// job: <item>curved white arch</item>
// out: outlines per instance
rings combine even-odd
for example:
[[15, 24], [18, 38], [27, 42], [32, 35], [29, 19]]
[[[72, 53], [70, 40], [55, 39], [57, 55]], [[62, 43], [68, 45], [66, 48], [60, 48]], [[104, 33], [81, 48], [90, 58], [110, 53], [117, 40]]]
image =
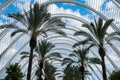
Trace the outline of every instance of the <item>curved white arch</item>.
[[[52, 1], [48, 1], [42, 4], [47, 5], [55, 3], [59, 3], [57, 2], [62, 3], [69, 3], [78, 5], [84, 7], [89, 10], [92, 11], [98, 15], [105, 20], [108, 20], [108, 18], [102, 14], [91, 7], [87, 5], [80, 2], [78, 2], [74, 0], [50, 0]], [[114, 30], [118, 30], [118, 27], [114, 24], [112, 24]]]

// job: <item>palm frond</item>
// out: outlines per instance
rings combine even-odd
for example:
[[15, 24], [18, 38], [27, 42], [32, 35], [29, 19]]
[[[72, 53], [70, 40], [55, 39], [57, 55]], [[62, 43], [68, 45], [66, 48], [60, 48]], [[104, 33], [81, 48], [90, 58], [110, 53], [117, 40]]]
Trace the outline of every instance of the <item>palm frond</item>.
[[[49, 20], [50, 18], [50, 14], [48, 13], [47, 6], [43, 5], [39, 5], [41, 6], [37, 6], [33, 9], [35, 10], [33, 11], [37, 13], [34, 15], [37, 15], [33, 18], [37, 20], [35, 21], [34, 22], [35, 26], [38, 28], [45, 22]], [[39, 10], [39, 11], [38, 12], [38, 10]]]
[[97, 30], [98, 24], [96, 20], [95, 18], [94, 21], [96, 28]]
[[99, 41], [103, 40], [102, 37], [103, 39], [102, 32], [103, 20], [102, 18], [99, 18], [97, 22], [98, 25], [97, 26], [96, 38], [97, 36]]
[[48, 30], [48, 27], [46, 31], [43, 32], [54, 32], [63, 36], [66, 36], [66, 33], [63, 31], [59, 29], [55, 28], [49, 28]]
[[21, 55], [29, 55], [31, 53], [24, 51], [19, 54]]
[[89, 58], [89, 63], [98, 64], [102, 64], [102, 61], [98, 58]]
[[57, 30], [52, 31], [63, 36], [66, 36], [66, 33], [64, 31], [56, 29]]
[[96, 36], [93, 36], [87, 32], [81, 32], [81, 36], [82, 35], [89, 39], [90, 42], [95, 43], [96, 47], [97, 45], [99, 40], [98, 39]]
[[84, 74], [87, 75], [91, 75], [91, 73], [87, 70], [85, 70]]
[[73, 45], [73, 47], [74, 47], [85, 44], [90, 44], [91, 42], [90, 38], [86, 38], [85, 40], [81, 41], [78, 42]]
[[102, 29], [102, 30], [106, 31], [109, 26], [111, 25], [114, 20], [115, 19], [110, 19], [106, 21]]
[[87, 65], [93, 72], [94, 70], [91, 65]]
[[87, 24], [83, 24], [82, 27], [84, 27], [88, 29], [92, 34], [95, 34], [94, 27], [91, 27], [94, 25]]
[[29, 16], [28, 12], [24, 10], [24, 16], [25, 14], [24, 18], [26, 19], [26, 23], [28, 27], [27, 29], [29, 30], [29, 28], [30, 24], [28, 20], [29, 20]]
[[43, 58], [47, 55], [46, 54], [50, 52], [50, 51], [56, 46], [51, 43], [45, 40], [43, 40], [39, 42], [38, 45], [35, 50], [38, 54], [40, 56]]
[[120, 33], [116, 31], [117, 32], [113, 32], [109, 34], [108, 33], [107, 39], [109, 39], [113, 37], [118, 36], [120, 35]]
[[45, 70], [44, 68], [45, 75], [48, 79], [53, 80], [55, 80], [55, 76], [54, 75], [56, 71], [56, 68], [50, 64], [48, 63], [45, 64]]
[[55, 52], [50, 53], [47, 57], [46, 55], [46, 58], [54, 57], [57, 58], [61, 58], [63, 57], [59, 54], [61, 53]]
[[55, 17], [55, 18], [50, 19], [48, 23], [49, 27], [53, 27], [58, 26], [59, 29], [64, 28], [65, 28], [65, 23], [59, 18]]
[[94, 24], [94, 23], [91, 22], [90, 24], [93, 29], [94, 34], [97, 35], [96, 32], [97, 34], [97, 28]]
[[62, 65], [70, 64], [75, 63], [75, 61], [69, 58], [64, 58], [63, 61]]
[[96, 43], [97, 43], [97, 42], [92, 35], [87, 32], [80, 30], [82, 31], [78, 31], [74, 33], [75, 36], [80, 35], [84, 36], [88, 38], [92, 41]]
[[69, 54], [70, 57], [77, 57], [77, 55], [75, 54]]
[[57, 30], [54, 32], [63, 36], [66, 36], [66, 33], [64, 31], [60, 30]]
[[22, 32], [23, 33], [27, 33], [28, 35], [28, 31], [24, 29], [17, 29], [11, 33], [11, 37], [15, 36], [16, 34]]
[[86, 49], [88, 50], [93, 47], [96, 46], [94, 43], [91, 43]]
[[112, 19], [108, 19], [110, 20], [106, 21], [102, 28], [102, 35], [106, 35], [105, 34], [108, 28], [112, 23], [114, 20]]
[[111, 37], [106, 39], [106, 42], [109, 43], [111, 41], [115, 40], [116, 41], [120, 41], [120, 37], [118, 37], [114, 36], [116, 37]]
[[101, 30], [103, 24], [103, 20], [104, 19], [100, 18], [98, 20], [98, 28], [97, 26], [98, 30]]
[[4, 25], [0, 25], [0, 29], [6, 28], [15, 29], [19, 29], [18, 26], [17, 26], [13, 24], [6, 24]]
[[24, 25], [25, 27], [29, 26], [26, 24], [27, 22], [23, 14], [18, 13], [16, 14], [12, 13], [14, 14], [8, 14], [8, 17], [10, 17], [18, 21]]

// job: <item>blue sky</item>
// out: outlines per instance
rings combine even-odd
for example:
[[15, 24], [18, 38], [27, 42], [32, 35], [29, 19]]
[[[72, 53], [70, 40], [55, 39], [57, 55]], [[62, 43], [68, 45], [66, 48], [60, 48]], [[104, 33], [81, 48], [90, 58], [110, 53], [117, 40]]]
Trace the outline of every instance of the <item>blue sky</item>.
[[[89, 15], [89, 17], [90, 19], [95, 17], [95, 15], [93, 15], [93, 13], [89, 10], [83, 7], [76, 5], [68, 4], [64, 3], [66, 4], [62, 3], [57, 3], [56, 5], [60, 8], [64, 8], [64, 10], [71, 9], [74, 13], [74, 11], [78, 11], [80, 15], [85, 16], [85, 15]], [[17, 2], [20, 4], [25, 4], [25, 2], [21, 0], [19, 1], [20, 0], [16, 0], [18, 1], [14, 4], [10, 5], [2, 14], [6, 16], [8, 15], [6, 14], [12, 13], [16, 13], [21, 12], [21, 9], [20, 8], [15, 6], [16, 3], [17, 4]], [[105, 1], [101, 4], [100, 9], [102, 11], [106, 10], [106, 4], [110, 1], [108, 0], [102, 0], [100, 1]], [[88, 0], [75, 0], [78, 1], [82, 3], [87, 4], [88, 2]], [[7, 21], [6, 19], [2, 18], [2, 15], [0, 15], [0, 20], [4, 22]], [[7, 0], [0, 0], [0, 3], [3, 3]], [[34, 1], [35, 0], [31, 0], [31, 1], [32, 4]], [[30, 0], [27, 0], [29, 1], [30, 1]], [[99, 3], [99, 2], [98, 1], [98, 3]]]
[[[75, 11], [79, 9], [84, 11], [81, 12], [82, 15], [90, 13], [89, 11], [84, 8], [79, 6], [73, 5], [70, 4], [66, 5], [59, 3], [57, 3], [57, 6], [60, 7], [64, 7], [64, 9], [73, 9], [71, 10]], [[5, 15], [9, 13], [16, 13], [20, 11], [13, 5], [10, 5], [6, 10], [6, 12], [5, 10], [3, 14], [5, 14]], [[87, 1], [83, 0], [75, 0], [77, 1], [81, 1], [79, 2], [85, 3]], [[7, 0], [0, 0], [0, 3], [3, 3]], [[35, 1], [32, 0], [31, 2], [33, 3]], [[21, 1], [21, 3], [22, 3], [22, 2]], [[13, 11], [13, 9], [14, 9], [14, 10]]]
[[[81, 7], [77, 5], [66, 4], [66, 5], [61, 3], [57, 3], [57, 5], [60, 9], [61, 7], [65, 9], [65, 10], [68, 9], [72, 9], [70, 10], [75, 11], [79, 10], [79, 12], [81, 15], [92, 14], [91, 12], [83, 7]], [[15, 5], [11, 5], [1, 14], [6, 15], [9, 13], [16, 13], [20, 12], [20, 8], [19, 10]], [[83, 3], [86, 3], [86, 0], [75, 0]], [[4, 21], [8, 21], [4, 19], [3, 19], [0, 15], [0, 20]], [[3, 3], [7, 0], [0, 0], [0, 3]], [[22, 3], [22, 1], [19, 1], [21, 4], [24, 4], [24, 2]], [[35, 1], [32, 0], [31, 2], [33, 3]]]
[[91, 12], [85, 8], [83, 7], [81, 7], [77, 5], [66, 4], [66, 5], [59, 3], [56, 5], [59, 7], [63, 7], [65, 9], [72, 9], [74, 11], [80, 10], [79, 11], [81, 15], [91, 14]]

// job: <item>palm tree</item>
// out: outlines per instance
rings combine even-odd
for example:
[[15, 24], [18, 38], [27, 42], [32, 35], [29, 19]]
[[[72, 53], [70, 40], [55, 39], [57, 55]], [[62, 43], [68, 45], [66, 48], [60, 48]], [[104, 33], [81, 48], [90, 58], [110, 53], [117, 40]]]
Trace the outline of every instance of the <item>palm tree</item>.
[[23, 80], [21, 79], [25, 76], [24, 75], [22, 72], [20, 68], [20, 65], [17, 63], [13, 64], [10, 64], [6, 69], [6, 71], [7, 75], [4, 80]]
[[56, 80], [55, 77], [56, 73], [55, 75], [56, 69], [53, 65], [49, 63], [45, 63], [45, 69], [44, 67], [45, 76], [45, 80]]
[[[45, 79], [46, 80], [55, 80], [55, 76], [56, 68], [52, 65], [49, 63], [47, 61], [44, 65], [44, 70], [43, 68], [44, 73], [45, 77], [44, 75]], [[37, 69], [35, 75], [37, 76], [37, 80], [40, 80], [40, 76], [42, 72], [40, 72], [41, 68], [40, 69], [40, 65], [37, 65]]]
[[[106, 72], [105, 59], [104, 58], [106, 53], [105, 52], [104, 46], [105, 42], [105, 40], [109, 40], [108, 41], [114, 38], [114, 36], [110, 36], [109, 35], [108, 33], [107, 35], [107, 30], [113, 21], [113, 19], [107, 20], [103, 25], [103, 19], [99, 18], [97, 22], [96, 19], [93, 24], [92, 22], [89, 24], [83, 24], [82, 27], [86, 28], [90, 31], [89, 32], [81, 30], [74, 33], [76, 34], [73, 35], [77, 36], [78, 35], [85, 36], [86, 38], [83, 42], [91, 44], [98, 47], [99, 51], [98, 52], [101, 58], [102, 64], [102, 70], [103, 72], [102, 71], [103, 79], [104, 80], [108, 79], [107, 78]], [[77, 45], [81, 44], [82, 41], [81, 41], [77, 43], [73, 46], [79, 46]], [[111, 35], [112, 35], [112, 33], [110, 34]]]
[[[38, 36], [42, 34], [46, 35], [44, 36], [48, 35], [45, 33], [48, 31], [55, 31], [53, 32], [64, 34], [60, 29], [65, 27], [65, 23], [60, 20], [62, 19], [56, 18], [51, 18], [50, 13], [48, 13], [47, 8], [47, 6], [45, 5], [40, 5], [37, 3], [35, 3], [32, 9], [32, 5], [30, 5], [30, 10], [28, 11], [24, 11], [24, 14], [19, 13], [15, 14], [9, 14], [8, 16], [18, 21], [23, 25], [26, 27], [24, 28], [22, 28], [20, 24], [19, 26], [17, 25], [10, 24], [2, 25], [0, 27], [3, 28], [12, 28], [16, 30], [10, 35], [13, 36], [17, 33], [23, 32], [22, 33], [30, 34], [30, 40], [29, 44], [30, 48], [30, 54], [28, 67], [27, 80], [30, 80], [31, 76], [32, 63], [33, 51], [37, 43], [37, 41], [36, 41]], [[44, 25], [44, 27], [41, 25], [45, 24], [46, 23], [46, 25]]]
[[120, 78], [120, 70], [115, 70], [117, 71], [113, 71], [109, 76], [109, 80], [119, 80]]
[[63, 70], [64, 74], [65, 75], [60, 77], [63, 77], [63, 80], [80, 80], [81, 78], [81, 74], [79, 70], [79, 66], [73, 66], [67, 65], [67, 67]]
[[[38, 75], [38, 80], [43, 80], [42, 77], [43, 73], [42, 75], [43, 71], [42, 73], [43, 67], [44, 66], [46, 66], [43, 64], [47, 64], [47, 61], [52, 59], [55, 58], [59, 57], [60, 59], [61, 55], [59, 53], [55, 52], [49, 52], [56, 46], [51, 43], [45, 40], [41, 40], [43, 41], [39, 42], [35, 49], [36, 53], [35, 55], [34, 53], [34, 57], [33, 55], [34, 59], [37, 59], [38, 60], [38, 64], [37, 67], [38, 65], [38, 70], [36, 72], [37, 77]], [[22, 54], [22, 57], [20, 58], [25, 58], [29, 56], [29, 52], [22, 51], [24, 52], [20, 53]]]
[[86, 70], [85, 68], [89, 65], [89, 63], [97, 64], [101, 64], [101, 63], [100, 59], [93, 57], [89, 58], [88, 54], [89, 52], [89, 50], [92, 46], [93, 48], [93, 45], [89, 45], [85, 46], [85, 43], [81, 43], [82, 45], [75, 49], [72, 54], [68, 55], [73, 58], [69, 59], [71, 58], [64, 58], [62, 65], [63, 64], [70, 64], [68, 65], [73, 64], [77, 64], [79, 67], [79, 71], [81, 72], [81, 76], [82, 80], [84, 80], [84, 77]]

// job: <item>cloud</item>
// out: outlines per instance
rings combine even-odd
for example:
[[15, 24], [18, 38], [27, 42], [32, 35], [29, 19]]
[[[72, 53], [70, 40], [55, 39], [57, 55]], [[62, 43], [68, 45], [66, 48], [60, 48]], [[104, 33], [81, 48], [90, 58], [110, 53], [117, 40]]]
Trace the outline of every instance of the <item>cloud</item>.
[[63, 5], [74, 6], [75, 6], [75, 4], [63, 3], [62, 2]]
[[[98, 11], [104, 15], [109, 19], [114, 19], [115, 20], [114, 23], [118, 26], [120, 26], [120, 13], [119, 15], [120, 11], [119, 8], [111, 1], [105, 2], [105, 0], [99, 0], [99, 2], [95, 0], [86, 0], [86, 4], [88, 5], [94, 9]], [[100, 9], [103, 7], [103, 3], [105, 5], [104, 9]]]
[[49, 1], [50, 0], [35, 0], [35, 2], [37, 2], [41, 4], [42, 3]]
[[114, 19], [114, 22], [119, 28], [120, 24], [120, 16], [119, 12], [120, 14], [120, 9], [118, 9], [118, 7], [113, 3], [111, 2], [113, 1], [109, 1], [106, 5], [106, 9], [103, 11], [101, 11], [106, 17], [110, 19]]
[[3, 23], [0, 19], [0, 25], [3, 25]]
[[[48, 7], [48, 11], [52, 14], [70, 14], [75, 16], [80, 17], [88, 21], [90, 21], [89, 16], [89, 14], [85, 15], [84, 16], [79, 13], [79, 9], [78, 9], [75, 11], [74, 11], [71, 9], [65, 9], [62, 7], [58, 7], [57, 5], [53, 4], [52, 4]], [[70, 24], [77, 26], [80, 26], [81, 24], [82, 23], [72, 19], [66, 19], [67, 23]]]
[[30, 2], [31, 4], [30, 0], [16, 0], [13, 5], [17, 8], [18, 8], [20, 12], [24, 12], [22, 11], [24, 10], [28, 11], [29, 10]]
[[[8, 15], [1, 14], [0, 17], [1, 17], [0, 22], [3, 23], [9, 23], [13, 21], [13, 19], [8, 17], [6, 16]], [[1, 24], [0, 23], [0, 25], [1, 25]]]
[[0, 43], [3, 43], [1, 44], [0, 45], [0, 55], [2, 53], [5, 48], [6, 50], [6, 48], [10, 43], [10, 32], [9, 32], [2, 38]]
[[100, 1], [93, 0], [86, 0], [86, 4], [95, 9], [98, 11], [102, 10], [101, 9], [101, 5], [102, 6], [105, 0], [98, 0]]

